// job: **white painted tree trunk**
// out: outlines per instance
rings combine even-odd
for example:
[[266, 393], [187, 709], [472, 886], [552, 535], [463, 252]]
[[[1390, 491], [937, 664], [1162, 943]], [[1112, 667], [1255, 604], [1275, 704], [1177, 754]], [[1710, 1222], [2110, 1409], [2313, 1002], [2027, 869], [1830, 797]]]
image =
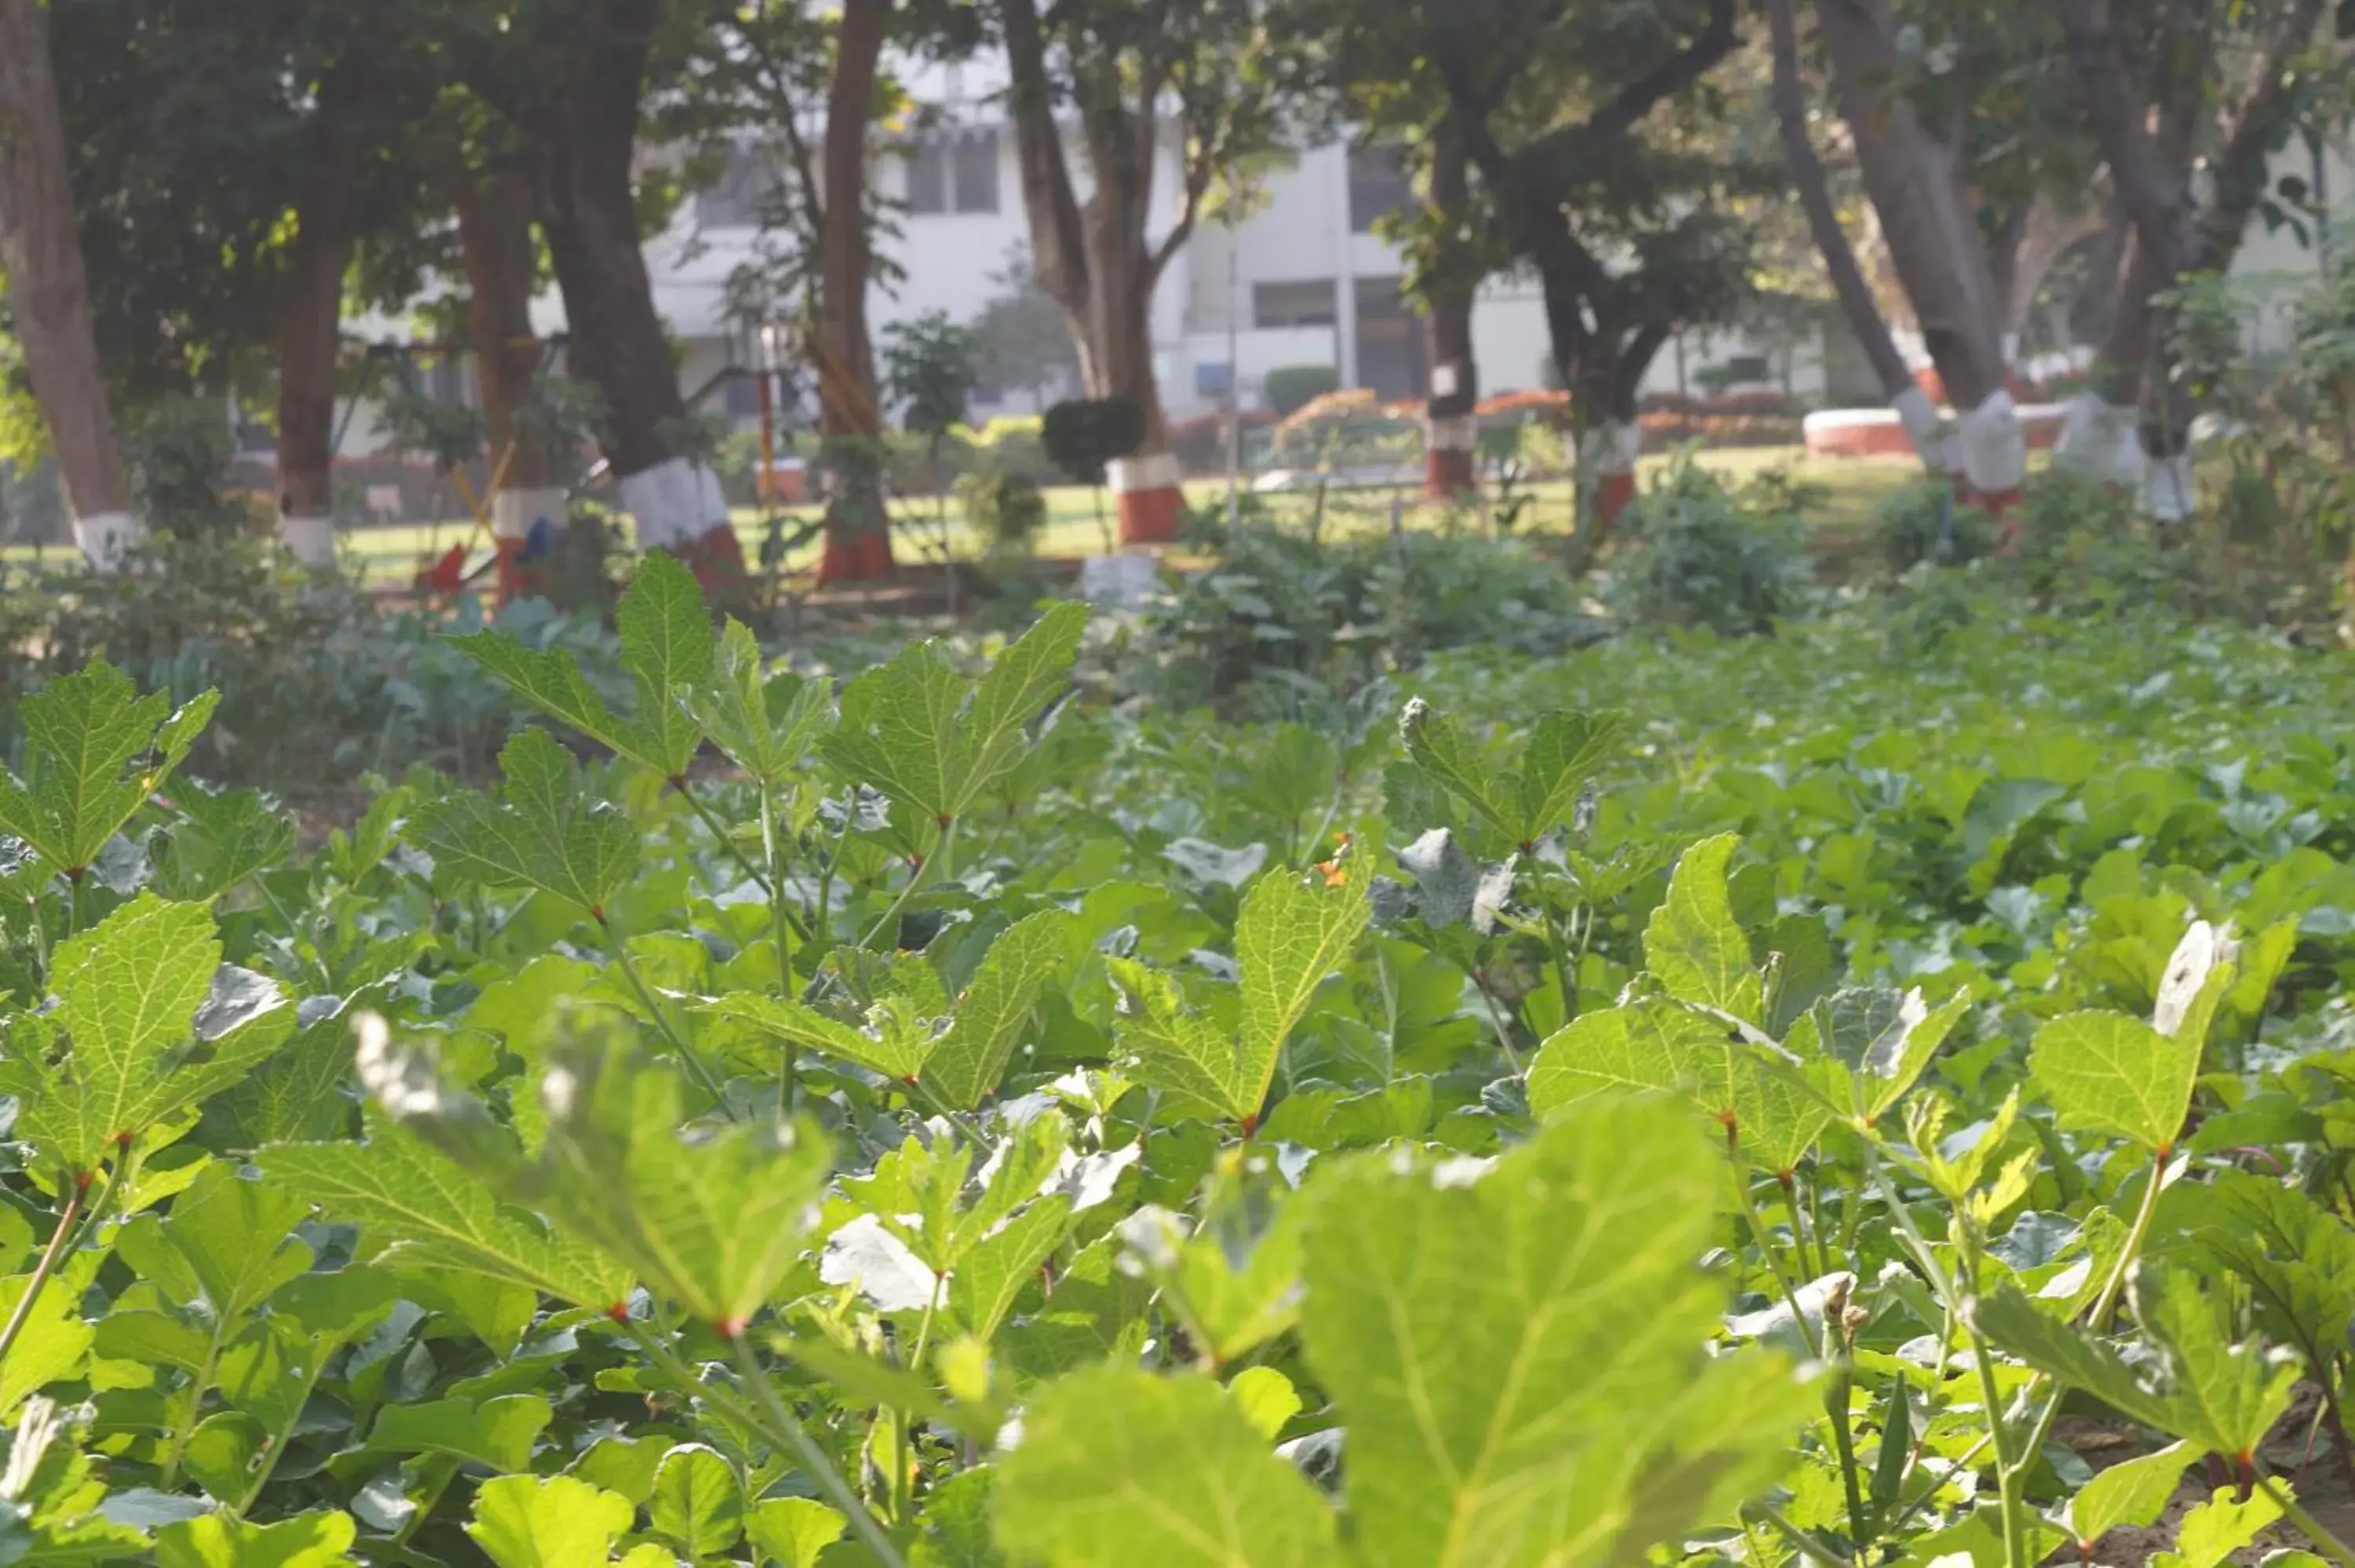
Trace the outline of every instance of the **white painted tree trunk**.
[[729, 510], [716, 474], [706, 467], [684, 458], [673, 458], [616, 481], [622, 504], [636, 523], [636, 542], [641, 551], [661, 548], [677, 549], [730, 522]]

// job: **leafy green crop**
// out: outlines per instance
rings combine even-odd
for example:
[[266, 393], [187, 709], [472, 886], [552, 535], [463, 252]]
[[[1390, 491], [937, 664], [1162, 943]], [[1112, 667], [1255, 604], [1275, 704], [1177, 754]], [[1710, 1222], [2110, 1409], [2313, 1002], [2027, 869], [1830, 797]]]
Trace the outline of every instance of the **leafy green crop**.
[[168, 778], [203, 726], [99, 666], [28, 703], [23, 767], [0, 793], [0, 1089], [10, 1118], [0, 1184], [0, 1563], [1018, 1568], [2039, 1563], [2057, 1551], [2095, 1560], [2355, 1562], [2328, 1522], [2355, 1476], [2345, 1411], [2355, 1384], [2355, 1065], [2339, 989], [2355, 951], [2343, 741], [2276, 717], [2252, 741], [2252, 692], [2338, 690], [2278, 648], [2043, 627], [1973, 658], [1890, 674], [1876, 629], [1828, 620], [1730, 656], [1705, 641], [1483, 667], [1455, 662], [1272, 728], [1086, 702], [1086, 611], [1060, 605], [1010, 641], [915, 644], [843, 680], [773, 664], [744, 625], [712, 626], [687, 575], [655, 559], [621, 604], [622, 681], [486, 631], [462, 647], [550, 725], [513, 736], [489, 790], [415, 772], [314, 848], [270, 799]]

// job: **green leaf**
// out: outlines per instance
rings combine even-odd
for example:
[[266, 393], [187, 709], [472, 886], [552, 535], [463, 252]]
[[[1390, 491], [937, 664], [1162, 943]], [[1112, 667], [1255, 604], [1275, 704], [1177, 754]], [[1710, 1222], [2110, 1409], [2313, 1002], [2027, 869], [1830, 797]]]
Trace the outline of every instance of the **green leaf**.
[[339, 1510], [302, 1514], [272, 1524], [256, 1524], [218, 1512], [173, 1524], [156, 1532], [156, 1568], [339, 1568], [355, 1561], [346, 1553], [356, 1538], [357, 1527], [351, 1516]]
[[165, 694], [139, 695], [128, 676], [101, 661], [59, 678], [24, 698], [18, 709], [29, 760], [24, 780], [0, 774], [0, 831], [26, 841], [50, 870], [78, 876], [180, 763], [209, 718], [218, 694], [208, 691], [174, 713]]
[[453, 645], [485, 672], [503, 683], [516, 696], [549, 717], [635, 761], [651, 766], [640, 752], [640, 739], [628, 721], [614, 711], [589, 683], [573, 653], [561, 649], [530, 649], [500, 631], [485, 630], [451, 639]]
[[459, 1398], [386, 1406], [368, 1436], [370, 1448], [393, 1453], [435, 1454], [506, 1472], [527, 1471], [538, 1438], [552, 1419], [552, 1408], [545, 1396], [517, 1393], [476, 1403]]
[[2098, 1473], [2077, 1492], [2069, 1504], [2069, 1523], [2079, 1542], [2088, 1550], [2108, 1531], [2126, 1525], [2146, 1527], [2157, 1521], [2174, 1494], [2185, 1469], [2200, 1457], [2190, 1444], [2179, 1440], [2154, 1453], [2119, 1463]]
[[1010, 925], [992, 943], [957, 1001], [951, 1026], [934, 1046], [923, 1070], [933, 1089], [953, 1107], [973, 1110], [997, 1088], [1038, 1001], [1050, 984], [1061, 977], [1068, 962], [1075, 921], [1060, 911], [1048, 909]]
[[1175, 1093], [1238, 1125], [1256, 1116], [1267, 1080], [1261, 1067], [1272, 1072], [1274, 1064], [1244, 1060], [1234, 1041], [1206, 1016], [1189, 1009], [1175, 977], [1131, 959], [1107, 957], [1104, 967], [1124, 998], [1115, 1035], [1124, 1054], [1122, 1070], [1137, 1084]]
[[21, 1034], [0, 1066], [0, 1090], [18, 1095], [24, 1105], [15, 1135], [37, 1146], [48, 1160], [73, 1173], [87, 1173], [154, 1124], [169, 1119], [234, 1083], [283, 1047], [294, 1017], [272, 982], [242, 970], [218, 970], [220, 947], [209, 912], [202, 905], [169, 903], [144, 893], [91, 928], [59, 945], [50, 969], [66, 1042], [62, 1055], [30, 1048]]
[[772, 786], [783, 780], [801, 765], [829, 717], [830, 692], [826, 683], [785, 673], [769, 675], [756, 639], [748, 629], [731, 618], [723, 630], [709, 678], [685, 694], [687, 710], [706, 735], [757, 783]]
[[918, 1082], [938, 1042], [929, 1032], [892, 1026], [901, 1022], [887, 1007], [869, 1012], [871, 1032], [831, 1017], [806, 1003], [741, 991], [715, 999], [701, 1007], [703, 1012], [754, 1027], [779, 1040], [862, 1066], [896, 1083]]
[[[80, 1316], [74, 1294], [52, 1279], [33, 1306], [0, 1368], [0, 1419], [9, 1418], [25, 1400], [46, 1386], [75, 1374], [94, 1342], [95, 1330]], [[24, 1298], [30, 1276], [0, 1280], [0, 1314], [14, 1315]]]
[[847, 1522], [838, 1511], [811, 1499], [774, 1497], [755, 1504], [746, 1518], [744, 1533], [767, 1562], [782, 1568], [814, 1568], [825, 1548], [844, 1536]]
[[635, 1511], [626, 1499], [569, 1476], [504, 1475], [484, 1482], [476, 1492], [473, 1518], [465, 1531], [497, 1568], [580, 1568], [608, 1563], [614, 1541], [630, 1527]]
[[1056, 1568], [1326, 1568], [1334, 1559], [1333, 1513], [1296, 1469], [1276, 1457], [1222, 1388], [1199, 1374], [1157, 1375], [1109, 1364], [1060, 1379], [1040, 1393], [1025, 1414], [1022, 1440], [1004, 1463], [995, 1488], [999, 1541], [1014, 1556]]
[[232, 1165], [213, 1162], [173, 1204], [169, 1217], [160, 1224], [160, 1238], [186, 1266], [216, 1319], [228, 1324], [251, 1312], [284, 1285], [308, 1272], [314, 1260], [310, 1247], [292, 1234], [309, 1206], [297, 1197], [265, 1181], [243, 1178]]
[[1685, 1009], [1655, 1001], [1584, 1013], [1544, 1042], [1530, 1065], [1526, 1086], [1531, 1109], [1541, 1117], [1598, 1095], [1629, 1091], [1693, 1091], [1702, 1081], [1727, 1082], [1732, 1054], [1723, 1028]]
[[1674, 999], [1710, 1006], [1754, 1025], [1761, 1021], [1761, 980], [1752, 962], [1750, 941], [1733, 915], [1728, 892], [1727, 867], [1741, 840], [1728, 833], [1699, 842], [1685, 851], [1673, 872], [1665, 901], [1653, 913], [1645, 931], [1644, 947], [1647, 968]]
[[703, 1444], [685, 1444], [673, 1448], [661, 1461], [648, 1509], [651, 1528], [690, 1559], [697, 1561], [728, 1551], [744, 1534], [746, 1509], [743, 1489], [733, 1466], [716, 1450]]
[[545, 731], [527, 728], [509, 740], [499, 756], [505, 783], [498, 794], [457, 790], [420, 808], [410, 821], [410, 836], [453, 875], [493, 887], [526, 886], [546, 891], [598, 918], [635, 872], [639, 836], [627, 819], [607, 803], [591, 801], [583, 791], [578, 763]]
[[826, 1141], [814, 1126], [771, 1121], [735, 1123], [691, 1139], [680, 1135], [686, 1118], [684, 1085], [676, 1074], [623, 1051], [575, 1048], [560, 1052], [542, 1087], [549, 1119], [538, 1162], [519, 1174], [519, 1195], [566, 1230], [627, 1266], [652, 1289], [725, 1334], [739, 1333], [799, 1258], [829, 1161]]
[[1628, 726], [1625, 715], [1614, 713], [1588, 713], [1557, 710], [1541, 716], [1522, 756], [1516, 783], [1519, 813], [1516, 836], [1518, 842], [1532, 843], [1558, 824], [1570, 821], [1583, 789], [1623, 738]]
[[1235, 952], [1241, 973], [1241, 1049], [1244, 1059], [1265, 1063], [1253, 1107], [1263, 1099], [1283, 1046], [1328, 975], [1345, 965], [1369, 916], [1369, 883], [1362, 877], [1345, 882], [1337, 888], [1320, 888], [1292, 874], [1278, 872], [1263, 876], [1242, 897], [1235, 930]]
[[1491, 785], [1497, 775], [1485, 758], [1450, 721], [1418, 697], [1407, 702], [1401, 717], [1401, 736], [1409, 759], [1423, 774], [1455, 796], [1507, 837], [1518, 842], [1519, 815], [1518, 800], [1509, 805], [1492, 793]]
[[1039, 1270], [1070, 1232], [1071, 1199], [1060, 1193], [1037, 1201], [975, 1245], [950, 1276], [949, 1307], [973, 1335], [985, 1341], [995, 1335], [1024, 1289], [1038, 1278]]
[[251, 789], [216, 793], [192, 782], [176, 791], [175, 804], [186, 821], [155, 835], [149, 843], [156, 889], [170, 898], [207, 902], [218, 897], [258, 873], [282, 863], [293, 853], [295, 836], [293, 822]]
[[370, 1245], [389, 1248], [389, 1260], [421, 1269], [449, 1269], [527, 1287], [573, 1305], [601, 1311], [627, 1300], [630, 1274], [580, 1243], [550, 1234], [537, 1217], [504, 1207], [484, 1181], [402, 1127], [377, 1121], [368, 1141], [279, 1145], [263, 1150], [259, 1159], [269, 1177], [321, 1208], [330, 1218], [357, 1224]]
[[1064, 690], [1089, 614], [1085, 605], [1066, 602], [1050, 608], [1024, 636], [1005, 650], [982, 679], [970, 683], [956, 672], [936, 642], [919, 643], [847, 683], [841, 694], [839, 722], [820, 746], [828, 761], [857, 782], [869, 784], [944, 828], [1018, 763], [1027, 744], [1024, 729]]
[[2178, 1528], [2176, 1551], [2155, 1557], [2151, 1568], [2217, 1568], [2254, 1541], [2258, 1535], [2282, 1517], [2282, 1508], [2269, 1492], [2255, 1491], [2243, 1500], [2228, 1491], [2221, 1491], [2186, 1514]]
[[2184, 1126], [2200, 1066], [2202, 1047], [2199, 1039], [2167, 1035], [2141, 1021], [2118, 1013], [2087, 1012], [2062, 1015], [2039, 1028], [2030, 1053], [2029, 1070], [2066, 1127], [2119, 1137], [2160, 1154], [2171, 1150]]
[[2339, 1218], [2301, 1192], [2281, 1181], [2228, 1168], [2212, 1172], [2206, 1193], [2213, 1216], [2195, 1228], [2192, 1234], [2227, 1267], [2249, 1282], [2263, 1322], [2279, 1338], [2309, 1346], [2339, 1346], [2355, 1326], [2355, 1236]]
[[1782, 1361], [1761, 1351], [1704, 1356], [1725, 1304], [1722, 1285], [1695, 1266], [1711, 1238], [1722, 1167], [1681, 1107], [1657, 1099], [1612, 1100], [1576, 1105], [1474, 1180], [1454, 1165], [1419, 1168], [1391, 1154], [1359, 1156], [1307, 1188], [1305, 1351], [1348, 1429], [1347, 1490], [1362, 1559], [1374, 1568], [1520, 1568], [1523, 1564], [1633, 1563], [1773, 1481], [1814, 1400]]
[[1228, 1385], [1230, 1393], [1263, 1438], [1273, 1440], [1303, 1407], [1302, 1399], [1288, 1378], [1272, 1367], [1255, 1366], [1238, 1373]]

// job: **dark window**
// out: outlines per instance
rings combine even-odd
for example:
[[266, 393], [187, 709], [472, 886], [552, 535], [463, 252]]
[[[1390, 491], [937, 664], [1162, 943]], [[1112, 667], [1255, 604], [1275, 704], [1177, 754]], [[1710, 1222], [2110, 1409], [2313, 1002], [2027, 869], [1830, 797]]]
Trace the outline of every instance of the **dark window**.
[[928, 139], [914, 145], [908, 157], [908, 202], [911, 212], [917, 214], [938, 214], [949, 210], [948, 186], [950, 172], [947, 144], [938, 140]]
[[1413, 206], [1415, 199], [1401, 148], [1385, 146], [1353, 148], [1348, 154], [1348, 176], [1351, 227], [1354, 232], [1369, 232], [1378, 219], [1393, 211]]
[[994, 129], [964, 132], [954, 141], [953, 162], [954, 210], [961, 213], [996, 213], [999, 208], [999, 168], [997, 132]]
[[1331, 279], [1254, 284], [1253, 291], [1254, 325], [1259, 328], [1331, 326], [1337, 323], [1336, 284]]
[[1724, 373], [1729, 385], [1767, 382], [1772, 378], [1772, 370], [1767, 357], [1762, 355], [1741, 355], [1730, 357], [1724, 364]]
[[1385, 401], [1424, 396], [1429, 383], [1422, 323], [1407, 307], [1397, 278], [1360, 278], [1356, 284], [1356, 323], [1359, 385], [1371, 389]]

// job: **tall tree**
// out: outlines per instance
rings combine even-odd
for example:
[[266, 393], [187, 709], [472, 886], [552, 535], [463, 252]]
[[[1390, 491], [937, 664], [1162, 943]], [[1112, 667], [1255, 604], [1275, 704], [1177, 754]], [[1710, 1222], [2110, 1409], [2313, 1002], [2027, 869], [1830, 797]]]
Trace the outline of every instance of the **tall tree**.
[[2328, 7], [2322, 0], [2286, 0], [2278, 6], [2137, 5], [2134, 29], [2140, 57], [2130, 50], [2108, 0], [2062, 0], [2068, 54], [2086, 122], [2101, 147], [2133, 229], [2109, 335], [2103, 348], [2099, 397], [2115, 410], [2134, 409], [2135, 446], [2119, 440], [2092, 443], [2107, 450], [2110, 472], [2145, 471], [2145, 508], [2163, 522], [2179, 520], [2190, 512], [2190, 392], [2170, 373], [2173, 324], [2168, 299], [2189, 276], [2227, 270], [2260, 203], [2269, 200], [2270, 159], [2322, 105], [2324, 74], [2311, 69], [2310, 54]]
[[[1193, 0], [1177, 6], [1146, 0], [996, 0], [1012, 82], [1009, 97], [1036, 274], [1069, 320], [1086, 388], [1096, 397], [1132, 397], [1143, 409], [1145, 435], [1136, 451], [1109, 468], [1125, 543], [1162, 542], [1178, 536], [1184, 511], [1178, 467], [1169, 444], [1155, 370], [1151, 314], [1159, 280], [1218, 196], [1220, 185], [1278, 142], [1280, 128], [1276, 96], [1266, 90], [1262, 66], [1268, 40], [1257, 0]], [[1176, 217], [1155, 234], [1166, 197], [1156, 190], [1163, 150], [1176, 153]], [[1066, 124], [1076, 128], [1092, 185], [1082, 198], [1066, 141]]]
[[1498, 262], [1483, 244], [1476, 218], [1471, 159], [1453, 124], [1443, 119], [1429, 140], [1422, 210], [1399, 222], [1379, 226], [1391, 235], [1408, 228], [1409, 290], [1422, 302], [1431, 380], [1425, 412], [1425, 496], [1437, 501], [1455, 500], [1476, 488], [1477, 418], [1480, 384], [1473, 333], [1473, 318], [1478, 290]]
[[135, 535], [129, 490], [99, 356], [44, 0], [0, 0], [0, 269], [5, 269], [14, 328], [54, 449], [80, 546], [94, 566], [110, 567]]
[[1590, 564], [1633, 492], [1638, 394], [1655, 357], [1678, 329], [1729, 320], [1749, 293], [1750, 238], [1743, 225], [1722, 209], [1725, 198], [1756, 185], [1759, 170], [1712, 135], [1721, 107], [1701, 85], [1738, 45], [1735, 0], [1654, 0], [1644, 5], [1541, 3], [1538, 0], [1420, 0], [1412, 16], [1421, 36], [1394, 41], [1420, 50], [1444, 90], [1448, 126], [1461, 138], [1511, 251], [1539, 275], [1553, 357], [1569, 389], [1579, 458], [1578, 514], [1572, 565]]

